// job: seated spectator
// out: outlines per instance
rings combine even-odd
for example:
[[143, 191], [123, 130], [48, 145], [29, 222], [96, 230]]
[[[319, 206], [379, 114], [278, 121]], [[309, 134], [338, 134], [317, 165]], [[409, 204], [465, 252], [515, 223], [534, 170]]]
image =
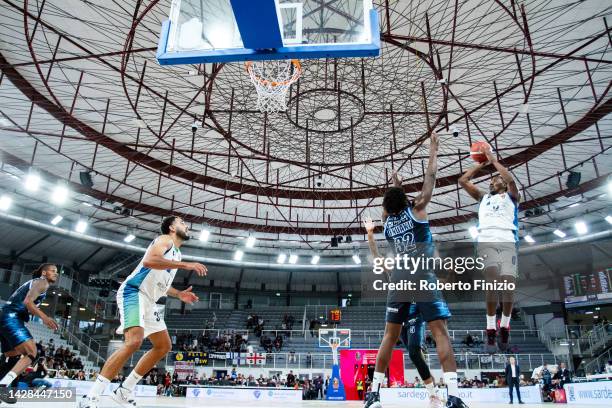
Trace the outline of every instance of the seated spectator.
[[474, 346], [475, 344], [474, 340], [471, 334], [469, 333], [468, 333], [463, 341], [463, 344], [470, 348]]

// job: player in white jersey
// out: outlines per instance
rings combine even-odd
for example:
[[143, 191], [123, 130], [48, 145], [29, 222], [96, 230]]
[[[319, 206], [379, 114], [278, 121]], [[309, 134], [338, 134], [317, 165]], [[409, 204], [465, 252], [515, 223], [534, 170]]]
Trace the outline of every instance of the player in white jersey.
[[157, 314], [156, 303], [163, 296], [175, 297], [186, 303], [190, 304], [199, 300], [190, 287], [180, 292], [171, 286], [177, 269], [193, 270], [200, 276], [206, 276], [207, 268], [199, 263], [181, 262], [180, 246], [189, 239], [189, 228], [180, 217], [170, 216], [163, 220], [161, 226], [162, 235], [158, 236], [149, 246], [140, 264], [124, 281], [117, 292], [117, 303], [120, 315], [120, 327], [116, 330], [125, 337], [124, 344], [109, 357], [88, 394], [79, 401], [79, 408], [97, 408], [98, 399], [109, 383], [123, 368], [125, 364], [134, 353], [139, 350], [144, 338], [148, 338], [154, 347], [142, 356], [133, 370], [111, 395], [116, 402], [126, 407], [136, 407], [133, 390], [142, 377], [154, 367], [171, 349], [171, 342], [164, 320]]
[[[482, 163], [467, 171], [459, 180], [459, 184], [475, 199], [479, 201], [478, 246], [478, 256], [484, 259], [485, 279], [503, 281], [515, 283], [517, 278], [518, 216], [518, 209], [520, 197], [519, 191], [512, 175], [497, 159], [489, 147], [484, 150], [488, 163]], [[501, 351], [507, 351], [510, 329], [510, 321], [513, 305], [514, 296], [513, 291], [486, 291], [487, 322], [487, 347], [490, 353], [497, 349], [496, 310], [501, 297], [502, 314], [499, 331], [499, 347]], [[493, 165], [499, 174], [491, 178], [488, 194], [481, 190], [469, 181], [476, 173], [488, 164]]]

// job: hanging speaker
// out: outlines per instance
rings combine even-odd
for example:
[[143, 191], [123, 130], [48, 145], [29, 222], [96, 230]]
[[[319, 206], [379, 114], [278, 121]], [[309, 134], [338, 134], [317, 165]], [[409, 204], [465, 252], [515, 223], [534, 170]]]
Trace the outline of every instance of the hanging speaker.
[[336, 238], [335, 236], [331, 238], [331, 247], [338, 247], [338, 241], [337, 236]]
[[90, 172], [89, 172], [84, 171], [79, 173], [80, 181], [82, 185], [88, 187], [88, 188], [92, 188], [94, 184]]
[[576, 172], [570, 171], [567, 178], [566, 185], [567, 188], [572, 189], [578, 187], [580, 183], [581, 178], [581, 174], [580, 172]]

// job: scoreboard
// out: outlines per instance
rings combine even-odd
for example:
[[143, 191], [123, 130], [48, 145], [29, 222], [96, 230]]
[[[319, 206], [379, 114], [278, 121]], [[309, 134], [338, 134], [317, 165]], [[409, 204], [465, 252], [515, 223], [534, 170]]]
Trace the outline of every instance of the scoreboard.
[[612, 300], [612, 267], [588, 273], [576, 273], [562, 277], [562, 287], [565, 303], [571, 303]]
[[329, 320], [332, 322], [339, 322], [341, 321], [342, 313], [340, 309], [331, 309], [329, 313]]

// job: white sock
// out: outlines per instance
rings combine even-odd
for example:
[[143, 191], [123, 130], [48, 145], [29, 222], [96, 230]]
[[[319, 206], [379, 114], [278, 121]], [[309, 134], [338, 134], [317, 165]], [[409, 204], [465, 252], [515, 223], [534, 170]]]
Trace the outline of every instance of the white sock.
[[448, 395], [459, 396], [458, 392], [457, 373], [455, 372], [444, 372], [443, 375], [444, 383], [447, 385]]
[[124, 381], [123, 380], [122, 386], [127, 389], [131, 391], [133, 391], [133, 390], [137, 384], [143, 377], [144, 376], [140, 375], [133, 370], [132, 371]]
[[90, 390], [90, 391], [87, 395], [87, 397], [92, 398], [96, 398], [100, 396], [110, 382], [110, 380], [104, 377], [100, 374], [99, 373], [93, 385]]
[[16, 372], [10, 371], [0, 380], [0, 385], [4, 385], [6, 386], [10, 385], [17, 376]]
[[495, 315], [491, 316], [488, 315], [486, 316], [487, 320], [487, 330], [494, 329], [496, 329], [496, 317]]
[[500, 322], [500, 327], [509, 328], [511, 316], [507, 316], [503, 314], [502, 313], [501, 324]]
[[433, 380], [431, 383], [425, 384], [425, 386], [428, 392], [430, 397], [434, 396], [436, 395], [435, 384]]
[[378, 372], [374, 372], [372, 386], [372, 392], [379, 392], [381, 386], [384, 380], [386, 374]]

